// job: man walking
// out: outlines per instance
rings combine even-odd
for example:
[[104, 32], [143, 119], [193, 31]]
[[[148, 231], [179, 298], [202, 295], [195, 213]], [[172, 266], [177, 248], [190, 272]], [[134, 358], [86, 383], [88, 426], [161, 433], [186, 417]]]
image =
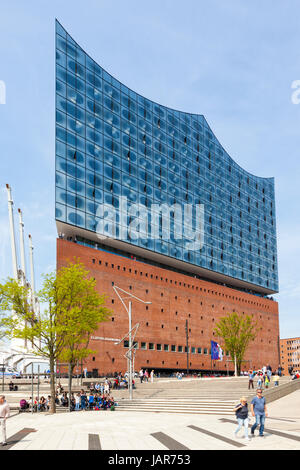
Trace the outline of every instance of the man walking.
[[254, 415], [256, 420], [255, 422], [251, 428], [251, 436], [255, 437], [254, 436], [254, 432], [257, 426], [259, 425], [259, 437], [263, 437], [265, 419], [268, 415], [267, 411], [265, 398], [262, 395], [262, 391], [261, 389], [257, 389], [256, 397], [254, 397], [251, 403], [251, 412], [253, 417]]
[[5, 399], [5, 395], [1, 395], [0, 398], [0, 424], [2, 436], [2, 444], [0, 445], [4, 446], [7, 445], [6, 438], [6, 420], [10, 415], [10, 409], [8, 404]]

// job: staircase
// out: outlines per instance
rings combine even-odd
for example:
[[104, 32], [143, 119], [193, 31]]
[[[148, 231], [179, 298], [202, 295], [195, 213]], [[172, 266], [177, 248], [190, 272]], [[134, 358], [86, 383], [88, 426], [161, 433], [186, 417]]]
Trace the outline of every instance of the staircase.
[[[248, 390], [248, 378], [241, 378], [227, 377], [225, 378], [191, 379], [163, 381], [158, 381], [153, 384], [141, 384], [136, 391], [133, 392], [133, 399], [123, 398], [116, 398], [118, 405], [115, 410], [122, 411], [143, 412], [199, 414], [233, 415], [233, 408], [238, 404], [241, 397], [244, 396], [248, 399], [248, 405], [256, 392], [256, 381], [254, 390]], [[279, 386], [291, 381], [290, 377], [281, 377]], [[274, 386], [272, 382], [268, 390], [272, 389]]]

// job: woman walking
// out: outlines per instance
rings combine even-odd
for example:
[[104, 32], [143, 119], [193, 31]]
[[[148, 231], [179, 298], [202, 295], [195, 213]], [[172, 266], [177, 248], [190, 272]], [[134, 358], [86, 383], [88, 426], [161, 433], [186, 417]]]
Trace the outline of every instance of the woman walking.
[[237, 437], [237, 433], [240, 431], [241, 427], [244, 427], [244, 432], [245, 438], [248, 442], [249, 441], [248, 432], [248, 426], [249, 422], [248, 417], [248, 405], [246, 397], [242, 397], [239, 404], [234, 408], [234, 413], [235, 411], [238, 423], [238, 426], [234, 433], [235, 437]]

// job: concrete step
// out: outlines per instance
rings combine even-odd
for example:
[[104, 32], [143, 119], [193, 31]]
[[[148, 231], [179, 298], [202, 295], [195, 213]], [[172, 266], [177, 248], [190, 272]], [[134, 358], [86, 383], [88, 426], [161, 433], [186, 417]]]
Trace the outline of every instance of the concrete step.
[[178, 406], [189, 405], [187, 406], [200, 405], [206, 405], [204, 404], [213, 405], [218, 404], [222, 406], [235, 406], [236, 400], [225, 401], [223, 400], [195, 400], [191, 401], [185, 400], [187, 401], [177, 400], [179, 401], [174, 400], [170, 401], [171, 400], [154, 399], [156, 400], [119, 400], [115, 400], [121, 405], [141, 405], [146, 403], [153, 405], [159, 404], [163, 405]]
[[120, 412], [124, 411], [137, 412], [143, 412], [162, 413], [166, 413], [199, 414], [207, 414], [220, 415], [235, 416], [231, 411], [227, 411], [223, 409], [212, 408], [190, 409], [185, 409], [163, 408], [152, 408], [154, 407], [148, 408], [141, 407], [133, 408], [124, 407], [116, 406], [116, 410]]

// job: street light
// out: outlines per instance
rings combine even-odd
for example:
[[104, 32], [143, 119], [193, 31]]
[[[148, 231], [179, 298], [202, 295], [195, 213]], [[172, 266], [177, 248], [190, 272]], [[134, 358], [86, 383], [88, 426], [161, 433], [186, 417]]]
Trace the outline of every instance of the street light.
[[[129, 346], [127, 355], [129, 362], [129, 383], [128, 387], [129, 391], [129, 399], [132, 400], [132, 379], [133, 369], [132, 365], [133, 361], [133, 355], [132, 332], [135, 328], [135, 335], [139, 324], [135, 325], [132, 329], [132, 302], [130, 299], [128, 306], [128, 308], [124, 302], [124, 300], [130, 297], [145, 304], [151, 304], [150, 300], [147, 302], [122, 289], [117, 286], [112, 286], [115, 292], [119, 298], [128, 314], [129, 322], [129, 330], [125, 337], [128, 335], [129, 342]], [[122, 298], [118, 291], [125, 293], [128, 297], [125, 297]], [[122, 338], [118, 344], [122, 341]]]

